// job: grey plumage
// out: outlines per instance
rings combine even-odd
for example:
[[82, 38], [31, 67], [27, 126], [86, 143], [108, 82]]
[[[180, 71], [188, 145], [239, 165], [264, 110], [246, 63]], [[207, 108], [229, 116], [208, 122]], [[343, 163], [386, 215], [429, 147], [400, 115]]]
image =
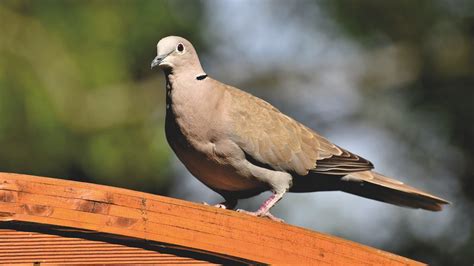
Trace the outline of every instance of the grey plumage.
[[167, 93], [166, 130], [167, 139], [171, 147], [190, 172], [202, 182], [225, 198], [226, 202], [216, 206], [233, 209], [239, 199], [256, 195], [269, 189], [274, 193], [256, 212], [246, 212], [250, 214], [278, 219], [270, 214], [269, 209], [287, 192], [303, 192], [337, 190], [401, 206], [438, 211], [447, 201], [372, 171], [373, 165], [367, 160], [337, 146], [307, 127], [282, 113], [270, 104], [248, 93], [208, 77], [202, 69], [196, 52], [191, 43], [180, 37], [172, 36], [161, 39], [157, 46], [158, 56], [152, 61], [152, 67], [159, 66], [165, 72]]

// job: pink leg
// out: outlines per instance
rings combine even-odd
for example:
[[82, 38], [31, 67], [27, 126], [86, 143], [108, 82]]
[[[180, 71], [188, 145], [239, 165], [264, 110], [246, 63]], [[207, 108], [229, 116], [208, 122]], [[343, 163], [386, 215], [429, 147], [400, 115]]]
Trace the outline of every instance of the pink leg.
[[239, 209], [237, 211], [244, 213], [246, 213], [250, 215], [262, 217], [267, 217], [274, 221], [283, 222], [283, 220], [272, 215], [269, 211], [282, 197], [285, 193], [274, 193], [263, 203], [257, 211], [253, 212], [251, 212]]

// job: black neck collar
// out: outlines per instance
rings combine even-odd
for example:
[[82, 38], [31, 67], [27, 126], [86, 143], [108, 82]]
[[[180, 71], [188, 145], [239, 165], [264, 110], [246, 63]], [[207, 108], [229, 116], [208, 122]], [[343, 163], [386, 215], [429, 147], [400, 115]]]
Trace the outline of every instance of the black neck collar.
[[207, 78], [207, 74], [204, 73], [204, 74], [197, 75], [196, 78], [198, 80], [203, 80]]

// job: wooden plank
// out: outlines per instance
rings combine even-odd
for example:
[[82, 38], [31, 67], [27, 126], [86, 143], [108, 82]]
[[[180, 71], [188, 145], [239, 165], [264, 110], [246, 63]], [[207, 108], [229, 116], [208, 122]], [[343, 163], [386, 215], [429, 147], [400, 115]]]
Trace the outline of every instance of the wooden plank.
[[196, 264], [207, 265], [212, 264], [207, 261], [200, 260], [193, 258], [183, 257], [171, 254], [161, 253], [154, 250], [146, 249], [118, 244], [110, 243], [98, 240], [90, 240], [78, 237], [65, 237], [58, 235], [53, 235], [44, 233], [19, 231], [14, 229], [0, 229], [0, 243], [7, 245], [0, 245], [0, 262], [3, 266], [7, 264], [28, 263], [41, 262], [41, 264], [58, 263], [77, 263], [82, 264], [87, 263], [96, 264], [100, 263], [113, 264], [126, 262], [135, 264], [139, 263], [170, 264]]
[[266, 263], [366, 264], [389, 265], [420, 265], [420, 263], [412, 260], [335, 237], [280, 223], [239, 213], [165, 197], [124, 189], [86, 183], [16, 174], [0, 173], [0, 220], [13, 221], [32, 222], [90, 230], [179, 246], [199, 252], [205, 252], [231, 258], [241, 258], [245, 260]]

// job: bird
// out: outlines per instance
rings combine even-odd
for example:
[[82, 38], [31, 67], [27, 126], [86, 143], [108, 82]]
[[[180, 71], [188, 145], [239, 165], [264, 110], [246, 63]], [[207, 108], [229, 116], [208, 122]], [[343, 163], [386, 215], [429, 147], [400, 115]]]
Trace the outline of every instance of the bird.
[[225, 200], [214, 207], [232, 210], [236, 207], [238, 200], [252, 197], [266, 191], [272, 191], [271, 195], [256, 211], [236, 210], [253, 216], [264, 217], [277, 221], [284, 221], [270, 213], [270, 209], [288, 192], [342, 191], [363, 197], [399, 206], [439, 212], [448, 201], [373, 171], [374, 165], [368, 160], [338, 146], [308, 127], [281, 112], [268, 102], [249, 93], [221, 82], [208, 76], [202, 67], [197, 53], [191, 42], [182, 37], [169, 36], [161, 39], [157, 45], [157, 56], [152, 60], [151, 68], [159, 67], [164, 72], [166, 83], [166, 107], [165, 128], [166, 138], [171, 148], [190, 173], [208, 187], [222, 196]]

